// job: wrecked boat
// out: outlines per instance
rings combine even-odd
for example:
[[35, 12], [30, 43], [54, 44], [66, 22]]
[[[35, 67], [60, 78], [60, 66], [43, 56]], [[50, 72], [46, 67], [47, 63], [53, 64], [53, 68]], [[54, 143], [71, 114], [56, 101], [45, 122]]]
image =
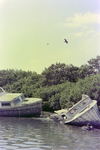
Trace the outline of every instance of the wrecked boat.
[[97, 101], [96, 100], [92, 100], [88, 95], [82, 95], [82, 100], [81, 100], [68, 110], [68, 112], [62, 115], [66, 115], [64, 116], [65, 122], [65, 124], [81, 125], [87, 125], [85, 124], [89, 123], [93, 125], [99, 125], [100, 123], [100, 115], [99, 110], [97, 105]]
[[97, 101], [96, 100], [92, 100], [88, 95], [84, 95], [83, 93], [82, 98], [82, 99], [68, 110], [69, 109], [64, 109], [56, 111], [55, 112], [54, 114], [49, 117], [55, 121], [59, 121], [64, 123], [65, 124], [80, 125], [80, 126], [87, 125], [89, 123], [95, 126], [96, 125], [100, 125], [100, 115], [99, 110], [97, 105]]
[[3, 88], [0, 87], [0, 117], [39, 117], [41, 113], [42, 107], [42, 99], [40, 98], [25, 98], [23, 94], [21, 93], [9, 93], [5, 92]]

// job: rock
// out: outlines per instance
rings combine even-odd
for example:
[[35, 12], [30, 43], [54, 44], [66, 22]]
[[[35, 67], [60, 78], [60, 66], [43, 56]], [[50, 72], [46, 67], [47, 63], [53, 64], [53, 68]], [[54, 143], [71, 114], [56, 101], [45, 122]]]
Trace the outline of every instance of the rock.
[[62, 115], [56, 114], [52, 114], [54, 115], [50, 115], [50, 119], [53, 119], [55, 121], [62, 121], [64, 119], [60, 116]]
[[84, 130], [89, 130], [89, 131], [94, 129], [94, 127], [89, 123], [87, 123], [87, 126], [82, 126], [81, 129]]
[[57, 122], [64, 122], [65, 117], [66, 119], [65, 114], [66, 114], [68, 110], [66, 109], [62, 109], [60, 110], [55, 111], [53, 112], [55, 113], [50, 115], [50, 119], [52, 119]]
[[53, 120], [54, 121], [59, 122], [63, 122], [63, 124], [65, 119], [66, 119], [65, 115], [68, 110], [66, 109], [60, 109], [62, 110], [54, 111], [54, 113], [50, 112], [48, 112], [42, 111], [41, 114], [40, 118], [45, 120], [46, 119], [48, 118]]

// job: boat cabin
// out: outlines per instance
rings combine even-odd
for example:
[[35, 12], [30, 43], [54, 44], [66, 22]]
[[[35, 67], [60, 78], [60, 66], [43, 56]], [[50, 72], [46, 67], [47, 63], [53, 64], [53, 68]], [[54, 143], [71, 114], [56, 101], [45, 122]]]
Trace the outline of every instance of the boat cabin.
[[0, 108], [4, 108], [8, 107], [6, 108], [11, 107], [15, 107], [20, 105], [24, 102], [22, 101], [26, 101], [24, 95], [21, 93], [6, 93], [6, 92], [0, 96]]

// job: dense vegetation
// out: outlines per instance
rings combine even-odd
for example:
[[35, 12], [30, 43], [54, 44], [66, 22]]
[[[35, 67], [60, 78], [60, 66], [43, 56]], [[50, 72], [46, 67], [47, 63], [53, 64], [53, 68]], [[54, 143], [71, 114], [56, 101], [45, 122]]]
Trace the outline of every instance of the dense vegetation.
[[14, 69], [6, 70], [1, 70], [0, 73], [0, 86], [4, 88], [7, 92], [14, 92], [12, 93], [18, 92], [22, 92], [25, 96], [26, 97], [40, 97], [44, 100], [42, 104], [43, 110], [54, 111], [52, 110], [57, 110], [63, 108], [68, 108], [70, 107], [81, 99], [81, 94], [85, 94], [89, 95], [92, 99], [96, 99], [98, 103], [99, 106], [100, 104], [100, 56], [95, 57], [97, 58], [91, 58], [93, 59], [89, 60], [87, 65], [82, 65], [81, 67], [77, 67], [72, 65], [67, 65], [63, 63], [59, 63], [53, 64], [49, 67], [44, 70], [41, 74], [37, 74], [36, 72], [19, 70], [12, 70]]

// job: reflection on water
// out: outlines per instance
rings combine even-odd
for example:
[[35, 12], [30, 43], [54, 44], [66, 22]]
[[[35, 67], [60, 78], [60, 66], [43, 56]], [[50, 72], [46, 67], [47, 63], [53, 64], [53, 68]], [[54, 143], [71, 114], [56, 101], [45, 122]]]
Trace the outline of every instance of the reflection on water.
[[0, 150], [99, 150], [100, 148], [100, 130], [96, 129], [92, 131], [81, 131], [83, 130], [79, 127], [72, 126], [68, 125], [64, 125], [59, 123], [48, 120], [43, 120], [31, 118], [0, 118]]

